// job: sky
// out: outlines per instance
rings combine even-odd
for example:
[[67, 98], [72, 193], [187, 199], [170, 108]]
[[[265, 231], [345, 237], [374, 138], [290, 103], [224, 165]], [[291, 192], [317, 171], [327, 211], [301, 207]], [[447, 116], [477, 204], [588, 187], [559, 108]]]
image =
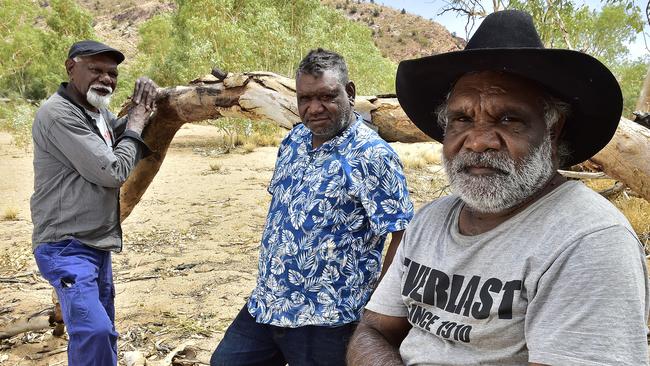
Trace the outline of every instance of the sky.
[[[456, 13], [451, 12], [438, 16], [441, 7], [445, 5], [445, 0], [377, 0], [374, 2], [392, 7], [400, 10], [403, 9], [410, 13], [416, 14], [428, 19], [431, 19], [445, 26], [450, 32], [454, 32], [459, 36], [465, 38], [465, 18], [456, 15]], [[628, 46], [630, 51], [629, 58], [634, 59], [646, 55], [649, 53], [645, 46], [643, 35], [639, 34], [635, 42]], [[592, 9], [602, 7], [602, 2], [598, 0], [579, 0], [576, 2], [586, 4]], [[645, 31], [650, 44], [650, 29], [646, 23]], [[645, 9], [645, 2], [641, 1], [634, 1], [643, 9]], [[479, 19], [474, 27], [475, 31], [480, 21]], [[491, 3], [490, 6], [485, 8], [491, 8]]]

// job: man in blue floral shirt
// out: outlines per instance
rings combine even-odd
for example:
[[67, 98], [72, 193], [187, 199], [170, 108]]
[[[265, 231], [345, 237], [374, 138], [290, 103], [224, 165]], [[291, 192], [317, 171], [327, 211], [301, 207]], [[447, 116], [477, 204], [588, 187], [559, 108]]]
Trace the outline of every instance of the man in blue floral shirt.
[[[296, 90], [299, 113], [303, 122], [293, 129], [280, 145], [274, 174], [269, 187], [272, 199], [260, 249], [259, 274], [256, 287], [249, 300], [229, 328], [212, 357], [211, 365], [344, 365], [345, 349], [354, 327], [380, 276], [390, 263], [413, 212], [399, 158], [392, 148], [354, 114], [355, 86], [348, 78], [347, 67], [343, 58], [334, 52], [318, 49], [312, 51], [301, 61], [296, 76]], [[383, 270], [381, 270], [381, 256], [384, 242], [388, 233], [392, 233]]]

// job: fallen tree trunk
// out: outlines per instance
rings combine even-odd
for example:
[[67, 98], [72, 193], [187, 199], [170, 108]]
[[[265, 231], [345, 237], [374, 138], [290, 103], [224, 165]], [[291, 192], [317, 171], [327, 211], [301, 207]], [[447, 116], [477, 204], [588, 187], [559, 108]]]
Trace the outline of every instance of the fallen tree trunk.
[[[121, 220], [125, 219], [137, 204], [158, 171], [173, 137], [183, 124], [193, 122], [224, 117], [241, 117], [250, 119], [271, 121], [288, 130], [300, 121], [296, 105], [294, 80], [276, 74], [265, 72], [228, 74], [222, 81], [211, 75], [193, 81], [190, 85], [161, 89], [157, 102], [157, 109], [150, 122], [143, 132], [143, 138], [154, 153], [140, 161], [122, 188], [120, 197]], [[403, 112], [394, 96], [357, 97], [355, 109], [362, 114], [364, 118], [377, 126], [381, 135], [389, 141], [415, 142], [432, 140], [413, 125]], [[128, 105], [122, 109], [121, 115], [128, 109]]]
[[[158, 171], [173, 137], [180, 127], [185, 123], [230, 116], [271, 121], [282, 127], [289, 129], [299, 121], [295, 98], [295, 80], [267, 72], [229, 73], [223, 80], [210, 75], [193, 81], [190, 85], [161, 89], [156, 112], [143, 134], [144, 139], [155, 153], [140, 161], [121, 190], [121, 220], [125, 219], [137, 204]], [[621, 181], [650, 202], [650, 131], [623, 118], [619, 128], [611, 143], [593, 159], [613, 178]], [[357, 96], [355, 108], [365, 119], [376, 126], [380, 135], [387, 141], [412, 142], [432, 141], [408, 119], [394, 96], [390, 95]]]
[[650, 130], [638, 124], [624, 118], [621, 118], [618, 129], [609, 144], [590, 160], [601, 166], [603, 171], [609, 176], [622, 182], [633, 191], [637, 193], [646, 200], [650, 202]]
[[44, 329], [53, 328], [53, 335], [59, 337], [63, 335], [65, 331], [63, 321], [60, 304], [55, 291], [53, 289], [52, 294], [52, 300], [54, 305], [51, 309], [46, 309], [30, 315], [25, 318], [19, 318], [0, 327], [0, 340], [10, 338], [16, 335], [31, 331], [39, 331]]
[[16, 335], [31, 331], [36, 331], [49, 328], [54, 328], [56, 324], [52, 321], [54, 314], [54, 309], [48, 309], [41, 312], [31, 315], [26, 318], [17, 319], [1, 327], [0, 332], [0, 340], [10, 338]]

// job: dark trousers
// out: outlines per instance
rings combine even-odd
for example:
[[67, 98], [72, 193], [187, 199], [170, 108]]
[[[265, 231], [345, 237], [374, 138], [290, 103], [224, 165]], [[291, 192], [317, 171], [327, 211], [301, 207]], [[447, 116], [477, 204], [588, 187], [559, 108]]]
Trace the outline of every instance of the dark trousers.
[[69, 337], [68, 350], [68, 366], [94, 365], [99, 366], [117, 366], [117, 334], [114, 327], [114, 289], [112, 275], [111, 254], [107, 251], [97, 250], [72, 239], [54, 243], [44, 243], [38, 246], [34, 252], [36, 262], [42, 275], [55, 289], [61, 305], [62, 313]]
[[348, 342], [357, 324], [348, 324], [336, 327], [306, 326], [295, 328], [287, 328], [257, 323], [248, 311], [245, 305], [227, 330], [223, 338], [214, 352], [211, 359], [211, 366], [283, 366], [287, 363], [291, 366], [345, 366], [345, 353]]

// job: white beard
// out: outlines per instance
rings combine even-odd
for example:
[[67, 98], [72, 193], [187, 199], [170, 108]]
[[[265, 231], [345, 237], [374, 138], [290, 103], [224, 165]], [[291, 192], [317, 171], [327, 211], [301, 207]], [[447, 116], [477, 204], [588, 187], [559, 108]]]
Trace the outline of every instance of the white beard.
[[[547, 133], [541, 145], [533, 149], [528, 156], [516, 163], [506, 152], [487, 152], [483, 153], [469, 152], [461, 152], [452, 159], [448, 160], [444, 159], [444, 167], [449, 180], [452, 191], [456, 194], [470, 207], [478, 212], [489, 213], [496, 213], [512, 207], [522, 202], [540, 189], [554, 173], [550, 137]], [[467, 173], [466, 166], [479, 165], [493, 168], [499, 170], [497, 174], [477, 176]]]
[[[113, 89], [110, 87], [99, 84], [94, 84], [89, 87], [86, 96], [86, 98], [89, 104], [99, 109], [108, 107], [110, 103], [112, 95]], [[98, 89], [108, 91], [108, 94], [104, 95], [99, 94], [96, 90]]]

